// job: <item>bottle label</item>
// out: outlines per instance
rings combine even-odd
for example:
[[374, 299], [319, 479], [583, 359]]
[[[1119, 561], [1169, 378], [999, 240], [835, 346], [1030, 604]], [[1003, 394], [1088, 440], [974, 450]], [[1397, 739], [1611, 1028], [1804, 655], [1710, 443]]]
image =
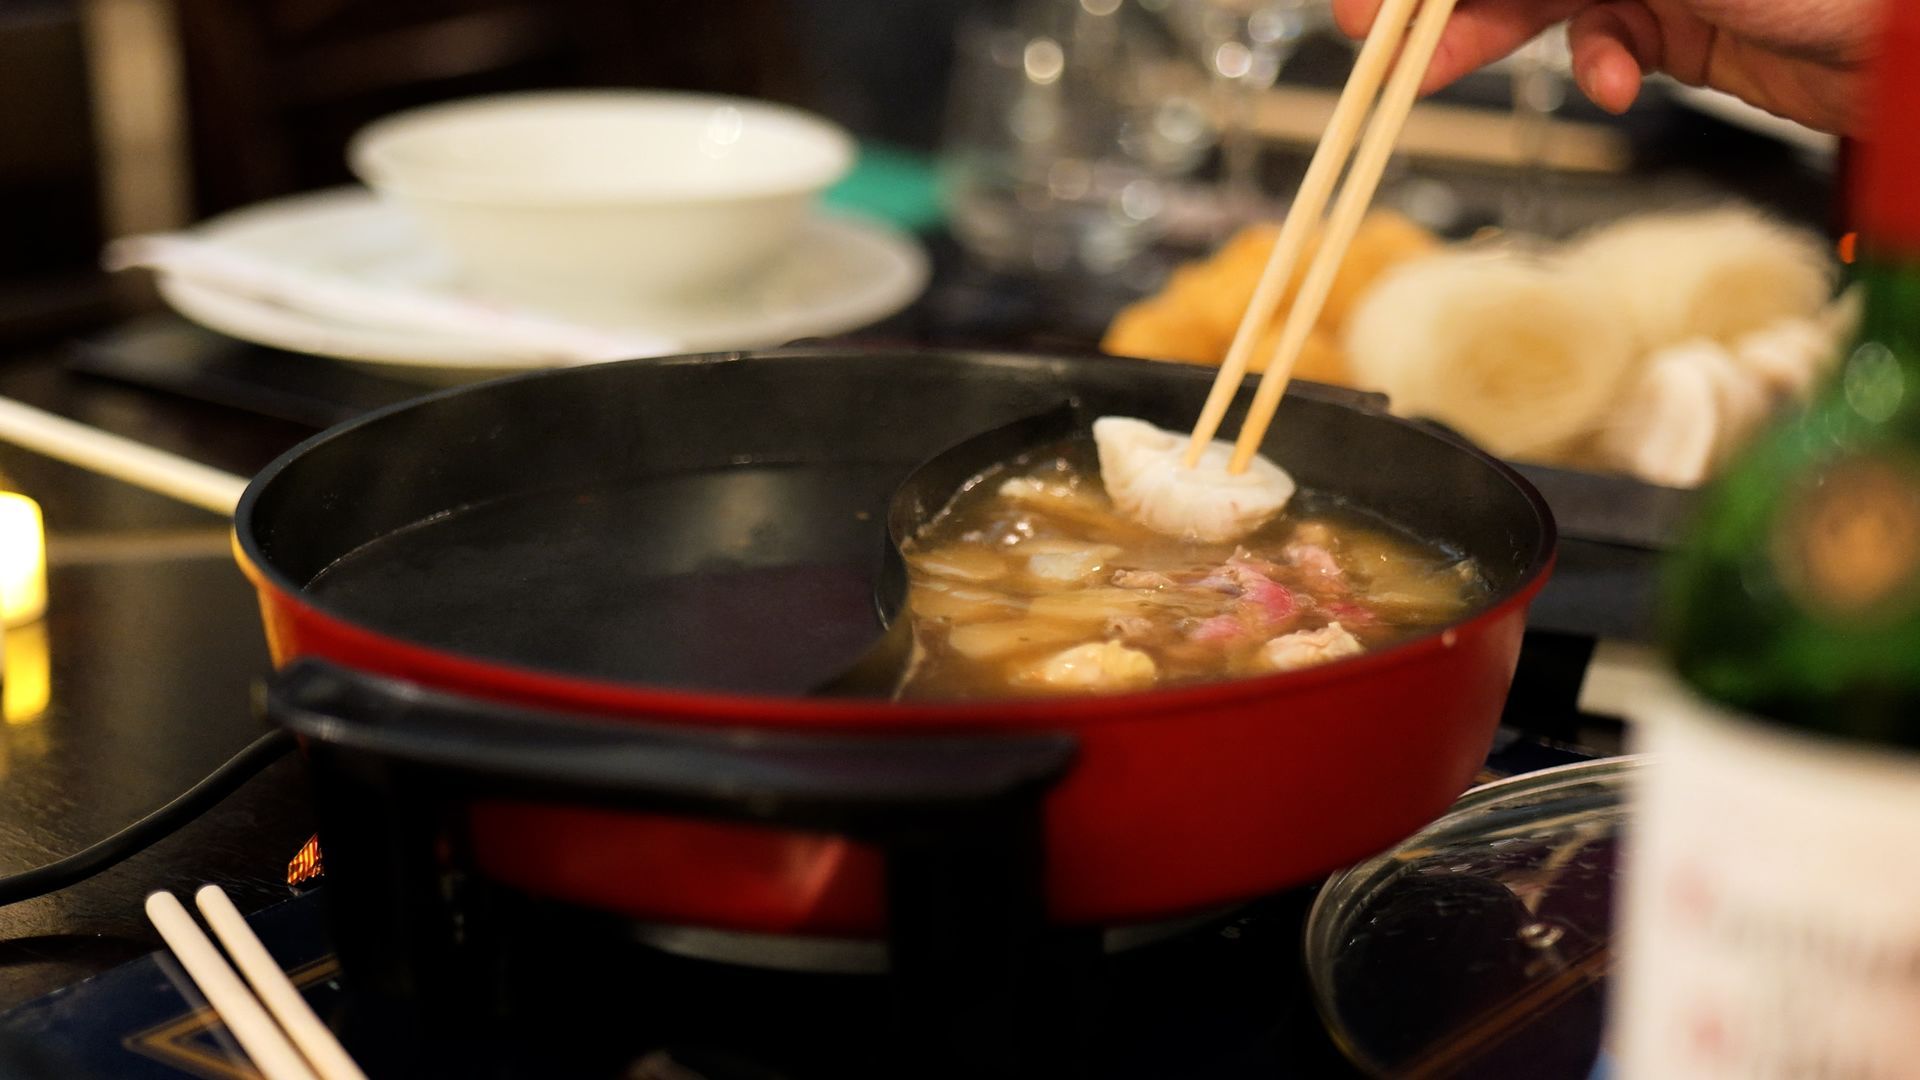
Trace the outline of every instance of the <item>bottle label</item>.
[[1653, 758], [1638, 782], [1634, 829], [1628, 838], [1613, 1019], [1622, 1075], [1629, 1080], [1660, 1078], [1771, 1080], [1888, 1080], [1920, 1076], [1920, 757], [1795, 735], [1725, 711], [1675, 688], [1644, 714], [1636, 739]]

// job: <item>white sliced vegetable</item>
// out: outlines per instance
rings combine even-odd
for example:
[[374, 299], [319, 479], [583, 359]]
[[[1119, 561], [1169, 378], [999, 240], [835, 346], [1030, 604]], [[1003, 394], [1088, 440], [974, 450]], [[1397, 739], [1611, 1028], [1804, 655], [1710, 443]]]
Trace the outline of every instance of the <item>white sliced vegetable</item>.
[[1087, 635], [1086, 626], [1032, 619], [979, 623], [955, 627], [948, 633], [948, 646], [970, 660], [990, 660], [1011, 656], [1024, 651], [1052, 646], [1083, 638]]
[[1157, 667], [1149, 654], [1111, 641], [1083, 645], [1064, 651], [1017, 675], [1015, 681], [1024, 686], [1052, 690], [1091, 691], [1119, 691], [1150, 686], [1158, 676]]
[[1642, 351], [1651, 352], [1699, 338], [1730, 344], [1783, 319], [1814, 316], [1830, 301], [1836, 268], [1825, 243], [1813, 234], [1781, 224], [1749, 208], [1729, 207], [1703, 211], [1644, 214], [1602, 228], [1577, 242], [1562, 256], [1570, 269], [1605, 289], [1616, 301], [1609, 315], [1622, 316], [1636, 331]]
[[1128, 517], [1159, 533], [1211, 542], [1231, 541], [1251, 533], [1282, 511], [1297, 489], [1290, 475], [1269, 460], [1258, 456], [1243, 474], [1230, 474], [1226, 467], [1233, 453], [1232, 443], [1213, 442], [1195, 467], [1187, 469], [1182, 460], [1188, 438], [1132, 418], [1104, 417], [1093, 424], [1103, 483], [1115, 506]]
[[1027, 561], [1028, 573], [1045, 581], [1057, 583], [1076, 583], [1095, 577], [1105, 569], [1107, 560], [1120, 549], [1107, 547], [1085, 549], [1073, 552], [1048, 552], [1031, 555]]
[[1145, 570], [1121, 570], [1114, 573], [1110, 583], [1117, 587], [1132, 590], [1159, 590], [1176, 588], [1178, 583], [1171, 577], [1161, 572]]
[[993, 581], [1006, 575], [1009, 569], [1007, 561], [982, 549], [960, 546], [951, 546], [908, 556], [909, 563], [921, 571], [938, 576], [973, 582]]
[[1776, 399], [1802, 401], [1810, 396], [1813, 385], [1830, 366], [1840, 344], [1825, 320], [1793, 319], [1778, 323], [1741, 340], [1734, 351], [1736, 363], [1760, 380]]
[[1765, 384], [1758, 375], [1740, 365], [1731, 353], [1717, 345], [1704, 343], [1690, 350], [1691, 358], [1704, 369], [1712, 379], [1718, 411], [1718, 428], [1713, 455], [1714, 465], [1723, 463], [1742, 447], [1772, 413], [1772, 401]]
[[1016, 600], [1000, 593], [949, 585], [934, 580], [918, 584], [911, 593], [911, 603], [915, 613], [923, 617], [942, 618], [958, 623], [1008, 618], [1020, 614], [1020, 605]]
[[1345, 328], [1347, 349], [1357, 386], [1386, 393], [1395, 413], [1439, 419], [1499, 455], [1528, 458], [1550, 455], [1591, 430], [1617, 396], [1639, 358], [1634, 339], [1603, 290], [1579, 275], [1512, 252], [1468, 251], [1419, 259], [1389, 272], [1366, 296]]
[[1081, 589], [1035, 597], [1028, 604], [1032, 617], [1097, 625], [1110, 617], [1161, 613], [1163, 619], [1169, 611], [1187, 612], [1216, 611], [1228, 599], [1221, 594], [1201, 591], [1160, 591], [1102, 587]]
[[1119, 545], [1107, 544], [1091, 544], [1083, 540], [1040, 538], [1021, 541], [1011, 549], [1015, 554], [1029, 556], [1044, 554], [1066, 555], [1093, 552], [1104, 558], [1110, 558], [1121, 553], [1123, 549]]
[[1680, 488], [1696, 487], [1706, 478], [1720, 439], [1720, 402], [1715, 380], [1709, 368], [1681, 353], [1666, 353], [1653, 359], [1619, 405], [1611, 423], [1601, 431], [1595, 445], [1601, 461], [1608, 467], [1618, 468], [1651, 483]]

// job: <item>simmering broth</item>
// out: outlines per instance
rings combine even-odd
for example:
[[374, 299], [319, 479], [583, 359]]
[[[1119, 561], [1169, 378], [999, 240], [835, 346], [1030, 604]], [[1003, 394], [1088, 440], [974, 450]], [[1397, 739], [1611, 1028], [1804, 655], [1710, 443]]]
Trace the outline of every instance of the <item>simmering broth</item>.
[[1324, 494], [1301, 492], [1281, 516], [1236, 544], [1204, 543], [1160, 535], [1117, 514], [1104, 492], [1089, 443], [1069, 441], [993, 469], [969, 485], [907, 545], [910, 617], [916, 640], [914, 664], [899, 689], [905, 699], [960, 699], [1129, 691], [1293, 670], [1373, 650], [1453, 622], [1481, 603], [1490, 591], [1474, 563]]

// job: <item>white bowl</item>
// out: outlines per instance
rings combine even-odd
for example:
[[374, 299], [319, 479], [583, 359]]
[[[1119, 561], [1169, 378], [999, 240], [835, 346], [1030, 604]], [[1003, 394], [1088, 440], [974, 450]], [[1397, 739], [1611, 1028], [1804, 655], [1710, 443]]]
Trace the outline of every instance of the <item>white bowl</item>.
[[752, 100], [681, 93], [613, 90], [522, 93], [460, 101], [407, 111], [375, 122], [356, 134], [348, 146], [349, 165], [364, 183], [404, 206], [486, 294], [557, 313], [602, 321], [711, 294], [744, 281], [778, 259], [822, 191], [847, 173], [854, 157], [853, 141], [842, 129], [802, 111]]

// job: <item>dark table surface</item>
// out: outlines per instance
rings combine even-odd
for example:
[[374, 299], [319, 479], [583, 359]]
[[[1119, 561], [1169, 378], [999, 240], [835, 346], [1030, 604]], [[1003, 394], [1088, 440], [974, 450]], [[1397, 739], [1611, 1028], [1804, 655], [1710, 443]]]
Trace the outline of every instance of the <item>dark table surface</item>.
[[[249, 712], [250, 683], [266, 668], [267, 658], [250, 589], [230, 557], [225, 519], [10, 447], [0, 447], [0, 474], [42, 503], [49, 535], [49, 613], [42, 628], [9, 632], [18, 640], [44, 631], [50, 662], [52, 702], [45, 714], [0, 729], [0, 874], [64, 856], [118, 829], [186, 789], [262, 731]], [[283, 866], [312, 830], [302, 778], [293, 762], [281, 762], [204, 818], [113, 870], [54, 895], [0, 908], [0, 1006], [10, 1006], [142, 954], [158, 945], [141, 912], [142, 897], [154, 888], [220, 883], [248, 910], [287, 896]], [[306, 433], [300, 428], [67, 376], [61, 370], [64, 348], [16, 353], [0, 371], [0, 394], [50, 408], [235, 471], [251, 471]]]

